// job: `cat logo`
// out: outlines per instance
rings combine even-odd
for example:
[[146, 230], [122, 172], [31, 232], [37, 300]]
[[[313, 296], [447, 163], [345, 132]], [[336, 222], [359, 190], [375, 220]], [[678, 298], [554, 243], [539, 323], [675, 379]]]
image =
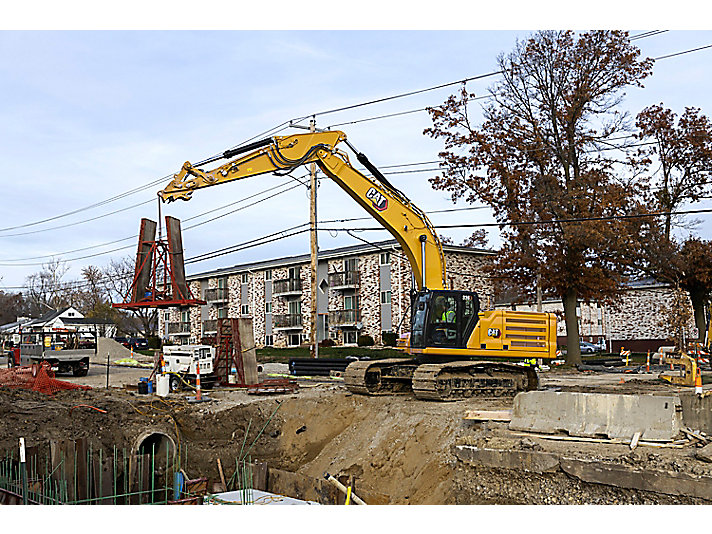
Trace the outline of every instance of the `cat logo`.
[[499, 329], [495, 328], [489, 328], [488, 331], [488, 337], [492, 337], [497, 338], [501, 335], [501, 331]]
[[371, 187], [365, 195], [367, 199], [371, 201], [372, 205], [379, 211], [383, 211], [387, 209], [388, 205], [388, 199], [374, 187]]

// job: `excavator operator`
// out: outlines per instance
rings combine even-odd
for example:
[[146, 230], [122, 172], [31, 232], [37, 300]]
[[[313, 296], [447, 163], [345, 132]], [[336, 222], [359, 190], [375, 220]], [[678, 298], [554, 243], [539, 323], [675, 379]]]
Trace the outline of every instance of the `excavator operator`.
[[449, 299], [444, 296], [438, 296], [435, 300], [434, 311], [431, 322], [435, 324], [432, 336], [434, 342], [450, 344], [455, 341], [457, 334], [455, 323], [456, 321], [456, 312], [453, 308], [453, 304]]

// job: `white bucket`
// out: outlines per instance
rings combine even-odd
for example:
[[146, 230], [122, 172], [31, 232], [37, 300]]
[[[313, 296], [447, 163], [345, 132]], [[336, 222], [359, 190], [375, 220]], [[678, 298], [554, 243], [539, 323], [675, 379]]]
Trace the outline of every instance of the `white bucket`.
[[157, 376], [156, 381], [156, 393], [158, 396], [165, 397], [169, 394], [169, 388], [170, 376], [166, 374], [167, 375], [161, 375]]

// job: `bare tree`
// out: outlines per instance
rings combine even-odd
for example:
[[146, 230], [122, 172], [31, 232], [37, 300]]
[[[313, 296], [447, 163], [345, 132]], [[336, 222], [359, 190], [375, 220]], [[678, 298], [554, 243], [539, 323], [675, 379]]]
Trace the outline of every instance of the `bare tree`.
[[41, 315], [51, 310], [55, 310], [71, 304], [71, 285], [64, 282], [63, 278], [70, 268], [59, 259], [53, 259], [43, 265], [41, 270], [26, 277], [26, 284], [28, 291], [28, 297], [34, 308], [35, 313]]
[[[134, 259], [128, 256], [118, 260], [111, 260], [103, 272], [103, 282], [108, 294], [109, 300], [113, 303], [123, 302], [125, 297], [129, 294], [133, 280], [135, 269]], [[135, 318], [138, 322], [141, 331], [145, 337], [154, 336], [156, 333], [158, 321], [158, 310], [154, 308], [138, 308], [128, 312], [130, 316]]]

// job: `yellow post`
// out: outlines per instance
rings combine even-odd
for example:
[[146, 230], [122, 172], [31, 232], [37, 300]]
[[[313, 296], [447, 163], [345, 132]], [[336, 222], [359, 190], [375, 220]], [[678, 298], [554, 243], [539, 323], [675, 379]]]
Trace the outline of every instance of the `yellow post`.
[[347, 489], [347, 493], [345, 503], [345, 505], [349, 505], [350, 503], [351, 494], [352, 488], [350, 485]]

